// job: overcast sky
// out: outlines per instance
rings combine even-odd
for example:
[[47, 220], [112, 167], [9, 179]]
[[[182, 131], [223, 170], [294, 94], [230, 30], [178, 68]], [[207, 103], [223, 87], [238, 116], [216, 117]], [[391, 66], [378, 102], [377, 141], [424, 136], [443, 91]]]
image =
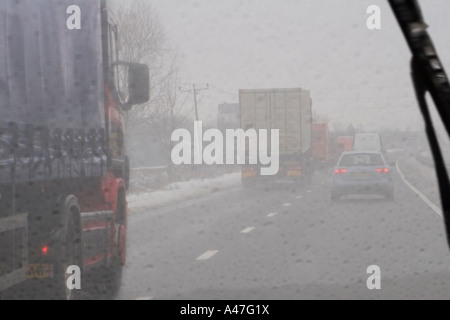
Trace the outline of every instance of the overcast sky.
[[[300, 87], [311, 90], [314, 110], [327, 117], [331, 122], [352, 123], [367, 130], [376, 130], [384, 126], [404, 129], [422, 126], [409, 77], [409, 52], [387, 1], [373, 0], [155, 0], [150, 0], [159, 14], [171, 47], [177, 50], [184, 59], [184, 76], [190, 83], [210, 83], [211, 89], [200, 93], [200, 119], [215, 119], [218, 104], [225, 102], [238, 102], [238, 89]], [[450, 71], [450, 31], [450, 2], [446, 0], [421, 1], [426, 20], [430, 25], [430, 31], [446, 66]], [[381, 6], [382, 30], [370, 30], [366, 27], [367, 7], [373, 4]]]

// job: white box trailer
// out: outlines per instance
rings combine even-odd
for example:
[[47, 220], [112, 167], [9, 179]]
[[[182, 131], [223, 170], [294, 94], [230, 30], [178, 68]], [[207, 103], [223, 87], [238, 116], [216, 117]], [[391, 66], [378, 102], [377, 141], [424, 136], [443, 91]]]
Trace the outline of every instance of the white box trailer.
[[[240, 90], [239, 92], [241, 115], [241, 126], [243, 130], [254, 129], [267, 129], [269, 133], [273, 129], [279, 129], [279, 145], [280, 169], [277, 176], [292, 177], [309, 176], [312, 171], [310, 168], [311, 163], [312, 139], [312, 102], [309, 91], [299, 88], [283, 88], [279, 89], [254, 89]], [[256, 174], [243, 174], [243, 176], [251, 176]], [[244, 167], [243, 171], [249, 169]]]

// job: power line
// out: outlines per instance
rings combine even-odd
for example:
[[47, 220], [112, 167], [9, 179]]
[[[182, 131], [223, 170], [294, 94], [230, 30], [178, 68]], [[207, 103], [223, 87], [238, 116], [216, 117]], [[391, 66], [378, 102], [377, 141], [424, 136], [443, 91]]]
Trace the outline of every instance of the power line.
[[[209, 84], [192, 84], [192, 91], [191, 89], [187, 90], [182, 90], [181, 86], [180, 85], [179, 90], [182, 92], [193, 92], [194, 96], [194, 103], [195, 107], [196, 121], [199, 121], [198, 104], [197, 99], [197, 95], [200, 91], [209, 89]], [[199, 88], [196, 86], [204, 86], [203, 88]], [[187, 85], [186, 83], [185, 85]]]
[[223, 103], [227, 103], [227, 101], [223, 99], [214, 98], [204, 94], [199, 94], [199, 96], [212, 100]]
[[236, 97], [239, 95], [236, 93], [231, 93], [231, 92], [218, 87], [214, 85], [212, 85], [210, 86], [218, 90], [219, 91], [223, 92], [223, 93], [231, 95]]

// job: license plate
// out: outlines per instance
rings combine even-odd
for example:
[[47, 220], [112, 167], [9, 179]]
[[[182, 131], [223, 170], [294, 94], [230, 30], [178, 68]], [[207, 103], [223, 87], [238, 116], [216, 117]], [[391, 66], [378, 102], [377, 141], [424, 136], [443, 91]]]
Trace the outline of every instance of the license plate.
[[353, 175], [357, 178], [361, 178], [359, 179], [365, 178], [369, 178], [373, 176], [369, 173], [356, 173]]
[[243, 172], [242, 175], [242, 177], [246, 178], [257, 177], [257, 172]]
[[287, 171], [287, 174], [285, 174], [289, 177], [297, 177], [302, 176], [302, 172], [300, 171]]
[[54, 271], [53, 269], [53, 265], [51, 264], [29, 264], [28, 267], [28, 271], [27, 273], [28, 279], [44, 279], [53, 278]]

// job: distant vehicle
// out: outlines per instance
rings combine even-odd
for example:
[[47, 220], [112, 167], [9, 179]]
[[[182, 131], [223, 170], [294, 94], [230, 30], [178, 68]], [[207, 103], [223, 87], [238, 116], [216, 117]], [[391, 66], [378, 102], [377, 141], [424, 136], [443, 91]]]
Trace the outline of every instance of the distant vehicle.
[[345, 152], [349, 152], [353, 150], [354, 144], [354, 137], [352, 136], [339, 136], [341, 137], [337, 137], [337, 144], [342, 146], [342, 148], [344, 151]]
[[312, 157], [317, 165], [325, 166], [330, 159], [329, 144], [329, 134], [328, 125], [325, 123], [313, 123], [312, 132], [313, 130], [312, 139]]
[[359, 133], [355, 135], [354, 142], [354, 151], [364, 151], [383, 152], [384, 154], [384, 149], [383, 147], [381, 138], [379, 133]]
[[375, 194], [384, 196], [388, 200], [394, 200], [394, 189], [391, 171], [386, 162], [383, 156], [380, 152], [357, 152], [347, 152], [342, 154], [334, 171], [332, 180], [331, 195], [332, 200], [338, 200], [343, 196], [347, 195], [366, 194]]
[[299, 88], [293, 88], [291, 89], [265, 89], [243, 90], [239, 90], [241, 113], [241, 128], [245, 130], [252, 128], [257, 130], [264, 129], [278, 129], [280, 138], [279, 145], [280, 168], [277, 175], [264, 177], [260, 175], [260, 166], [253, 165], [244, 165], [242, 168], [242, 180], [244, 187], [263, 178], [268, 179], [281, 179], [297, 181], [308, 180], [312, 180], [313, 170], [313, 162], [311, 154], [312, 144], [312, 105], [309, 91]]
[[353, 136], [340, 136], [330, 141], [330, 160], [334, 161], [332, 162], [336, 164], [340, 157], [343, 152], [349, 152], [353, 150], [353, 146], [354, 138]]

